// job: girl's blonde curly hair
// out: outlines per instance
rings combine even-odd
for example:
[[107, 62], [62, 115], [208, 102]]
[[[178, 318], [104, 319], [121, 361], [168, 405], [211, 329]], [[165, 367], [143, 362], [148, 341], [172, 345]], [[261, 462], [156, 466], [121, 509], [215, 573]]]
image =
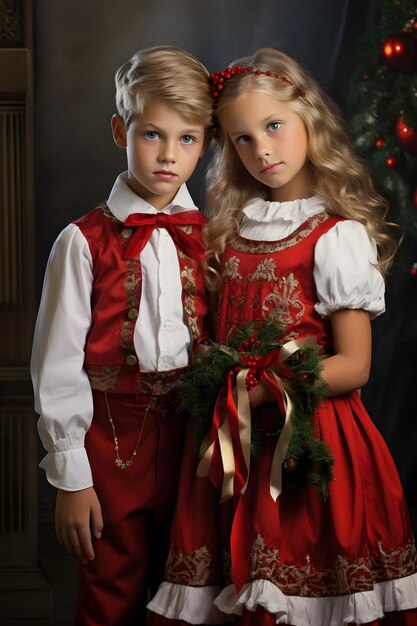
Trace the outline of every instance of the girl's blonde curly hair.
[[[377, 193], [367, 166], [353, 151], [341, 116], [336, 106], [306, 70], [289, 55], [277, 49], [263, 48], [252, 55], [235, 61], [231, 66], [251, 67], [287, 77], [290, 83], [264, 74], [242, 73], [225, 80], [223, 88], [216, 102], [215, 114], [219, 123], [222, 110], [248, 91], [264, 93], [274, 97], [284, 103], [304, 121], [308, 137], [308, 158], [312, 166], [314, 181], [313, 193], [322, 199], [328, 213], [357, 221], [364, 225], [368, 233], [376, 241], [378, 252], [378, 268], [384, 276], [389, 270], [400, 242], [398, 226], [386, 220], [389, 207], [387, 201]], [[270, 198], [270, 190], [251, 176], [243, 166], [232, 143], [219, 124], [219, 135], [213, 146], [213, 156], [206, 174], [207, 192], [207, 204], [212, 214], [204, 234], [207, 246], [208, 286], [212, 291], [218, 290], [220, 283], [219, 273], [221, 257], [227, 242], [236, 235], [245, 204], [255, 197]]]

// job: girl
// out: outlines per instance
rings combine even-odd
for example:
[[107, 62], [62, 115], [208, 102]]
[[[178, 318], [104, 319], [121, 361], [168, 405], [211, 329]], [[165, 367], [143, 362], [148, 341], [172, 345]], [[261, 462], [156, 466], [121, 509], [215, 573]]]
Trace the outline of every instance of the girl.
[[[186, 454], [166, 579], [149, 608], [166, 617], [197, 624], [233, 622], [243, 625], [341, 626], [345, 624], [377, 624], [385, 616], [383, 624], [417, 624], [417, 556], [401, 484], [387, 446], [367, 414], [357, 391], [367, 382], [371, 358], [370, 319], [384, 312], [384, 279], [399, 244], [393, 226], [386, 221], [387, 204], [376, 193], [364, 165], [353, 154], [335, 109], [308, 73], [285, 53], [265, 48], [210, 77], [220, 132], [208, 176], [209, 196], [214, 215], [207, 229], [210, 288], [219, 294], [217, 341], [225, 344], [229, 330], [251, 321], [278, 316], [285, 325], [285, 339], [299, 341], [313, 335], [323, 354], [322, 377], [328, 386], [328, 394], [314, 414], [314, 425], [322, 440], [330, 446], [335, 462], [327, 500], [319, 497], [314, 487], [290, 489], [284, 471], [282, 492], [276, 500], [271, 496], [270, 479], [274, 448], [265, 435], [259, 457], [251, 459], [247, 486], [232, 499], [218, 507], [219, 495], [206, 478], [193, 477], [196, 465], [191, 452]], [[280, 417], [269, 386], [261, 382], [250, 393], [253, 422], [266, 432]], [[231, 579], [224, 573], [231, 562]]]

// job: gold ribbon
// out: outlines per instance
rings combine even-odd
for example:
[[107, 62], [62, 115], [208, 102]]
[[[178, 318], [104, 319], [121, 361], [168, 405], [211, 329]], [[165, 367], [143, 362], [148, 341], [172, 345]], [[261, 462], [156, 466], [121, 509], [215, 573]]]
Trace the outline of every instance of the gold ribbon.
[[[236, 471], [233, 439], [229, 423], [227, 405], [223, 406], [223, 399], [219, 393], [215, 409], [215, 416], [222, 415], [217, 430], [203, 441], [200, 451], [200, 459], [197, 470], [197, 475], [201, 477], [209, 476], [214, 451], [216, 436], [219, 443], [221, 460], [223, 468], [223, 477], [221, 497], [221, 502], [231, 499], [234, 494], [235, 471]], [[275, 449], [271, 466], [270, 483], [270, 490], [271, 496], [275, 502], [282, 491], [282, 464], [286, 455], [293, 430], [292, 425], [293, 403], [286, 389], [284, 381], [272, 370], [262, 371], [262, 377], [276, 396], [278, 403], [281, 399], [284, 410], [284, 423]], [[245, 493], [248, 484], [250, 468], [251, 440], [251, 416], [249, 395], [245, 383], [249, 368], [241, 368], [236, 377], [237, 410], [239, 442], [246, 470], [246, 479], [240, 491], [241, 494]], [[278, 361], [281, 365], [293, 354], [300, 349], [316, 343], [316, 337], [311, 336], [298, 340], [289, 341], [280, 348]], [[233, 401], [229, 376], [227, 390], [226, 403]], [[230, 353], [230, 348], [223, 346], [224, 351]]]

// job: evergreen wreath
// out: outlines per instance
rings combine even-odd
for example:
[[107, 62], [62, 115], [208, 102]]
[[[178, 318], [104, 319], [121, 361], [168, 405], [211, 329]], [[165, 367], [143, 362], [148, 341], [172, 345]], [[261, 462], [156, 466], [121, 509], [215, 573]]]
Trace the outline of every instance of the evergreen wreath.
[[[257, 384], [257, 364], [261, 359], [282, 348], [284, 344], [278, 340], [283, 336], [283, 325], [275, 321], [263, 320], [230, 330], [225, 346], [214, 342], [205, 345], [202, 353], [196, 355], [194, 362], [183, 376], [177, 387], [179, 409], [187, 411], [193, 424], [198, 450], [205, 436], [211, 431], [212, 418], [216, 400], [230, 370], [238, 371], [243, 367], [250, 368], [245, 382], [248, 389]], [[319, 403], [327, 396], [328, 386], [320, 377], [322, 356], [318, 353], [318, 345], [307, 345], [294, 353], [286, 360], [285, 364], [271, 367], [284, 383], [288, 394], [293, 402], [292, 424], [293, 430], [283, 466], [286, 484], [299, 487], [309, 484], [316, 486], [319, 496], [326, 500], [328, 496], [328, 484], [332, 480], [334, 460], [329, 446], [319, 438], [313, 427], [312, 417]], [[277, 442], [281, 431], [280, 427], [270, 432], [262, 432], [252, 423], [251, 453], [255, 456], [259, 454], [262, 437], [266, 435]]]

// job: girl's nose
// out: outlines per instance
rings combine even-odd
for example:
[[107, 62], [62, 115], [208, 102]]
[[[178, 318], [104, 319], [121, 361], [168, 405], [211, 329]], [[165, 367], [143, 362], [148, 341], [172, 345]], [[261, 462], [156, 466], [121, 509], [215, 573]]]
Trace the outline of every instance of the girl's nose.
[[266, 157], [270, 155], [269, 147], [265, 141], [259, 141], [255, 143], [254, 148], [255, 157], [258, 159], [261, 159]]

